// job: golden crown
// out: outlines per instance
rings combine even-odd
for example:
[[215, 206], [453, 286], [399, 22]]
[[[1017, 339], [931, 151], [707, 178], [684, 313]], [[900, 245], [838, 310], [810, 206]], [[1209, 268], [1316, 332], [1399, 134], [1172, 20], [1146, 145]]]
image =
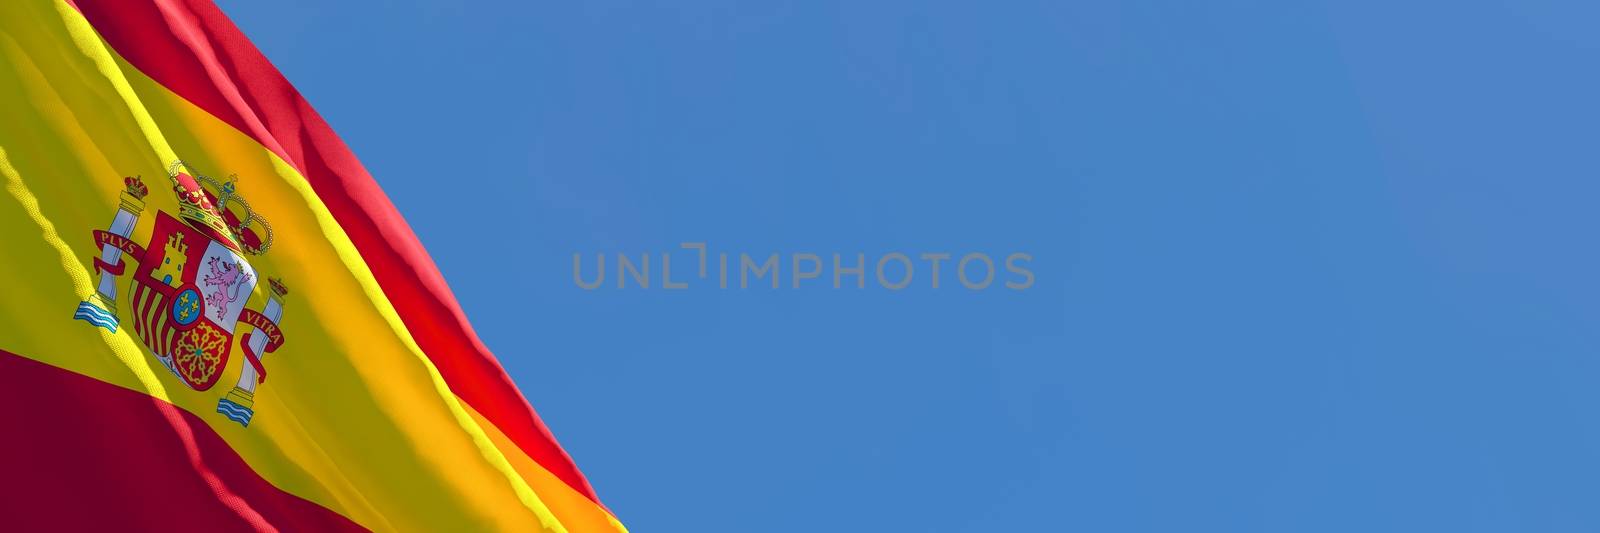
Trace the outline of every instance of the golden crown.
[[169, 168], [168, 173], [174, 184], [174, 190], [179, 201], [179, 215], [197, 228], [207, 231], [214, 238], [235, 249], [251, 255], [262, 255], [272, 244], [273, 237], [271, 225], [262, 217], [253, 211], [246, 200], [236, 192], [237, 176], [231, 174], [226, 182], [198, 173], [181, 161], [175, 161]]

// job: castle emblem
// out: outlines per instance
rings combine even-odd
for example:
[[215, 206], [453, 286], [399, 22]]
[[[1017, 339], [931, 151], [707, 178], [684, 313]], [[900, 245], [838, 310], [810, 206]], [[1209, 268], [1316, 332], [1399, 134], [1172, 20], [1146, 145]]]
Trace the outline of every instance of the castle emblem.
[[77, 307], [74, 317], [115, 333], [122, 322], [118, 317], [117, 278], [125, 273], [124, 253], [139, 262], [130, 279], [130, 296], [126, 310], [131, 311], [133, 332], [162, 364], [190, 389], [207, 392], [219, 381], [233, 350], [234, 333], [240, 323], [252, 327], [240, 340], [239, 347], [246, 360], [235, 387], [218, 400], [217, 413], [246, 427], [254, 416], [253, 395], [267, 375], [261, 358], [283, 345], [284, 337], [279, 329], [287, 288], [278, 279], [268, 279], [269, 297], [262, 312], [244, 307], [260, 278], [245, 256], [263, 256], [272, 244], [272, 228], [236, 191], [235, 179], [224, 182], [196, 173], [178, 160], [167, 171], [179, 204], [178, 217], [158, 210], [150, 243], [142, 246], [130, 239], [149, 191], [138, 177], [125, 177], [121, 205], [109, 229], [92, 232], [101, 254], [93, 261], [99, 276], [97, 290]]

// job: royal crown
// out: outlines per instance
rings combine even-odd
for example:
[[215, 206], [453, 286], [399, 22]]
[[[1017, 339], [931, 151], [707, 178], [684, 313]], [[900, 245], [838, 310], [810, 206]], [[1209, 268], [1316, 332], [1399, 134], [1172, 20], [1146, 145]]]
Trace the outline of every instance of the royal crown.
[[244, 198], [236, 193], [237, 177], [231, 175], [226, 183], [195, 172], [181, 161], [175, 161], [168, 170], [179, 202], [179, 215], [197, 228], [205, 231], [224, 244], [250, 255], [261, 255], [272, 245], [272, 229], [266, 220], [254, 212]]
[[141, 178], [136, 176], [128, 176], [124, 177], [125, 193], [135, 200], [142, 200], [148, 193], [148, 188], [143, 182]]

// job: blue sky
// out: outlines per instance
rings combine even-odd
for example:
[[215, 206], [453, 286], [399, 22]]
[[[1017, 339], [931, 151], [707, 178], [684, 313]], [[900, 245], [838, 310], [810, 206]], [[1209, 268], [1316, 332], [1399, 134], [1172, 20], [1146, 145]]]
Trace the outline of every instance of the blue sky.
[[[1600, 528], [1600, 401], [1599, 268], [1593, 229], [1600, 226], [1595, 4], [1571, 0], [1472, 2], [1217, 1], [865, 2], [240, 2], [219, 3], [344, 136], [418, 232], [478, 329], [612, 508], [636, 531], [1592, 531]], [[691, 240], [736, 253], [1030, 253], [1037, 284], [1024, 291], [943, 287], [771, 290], [581, 290], [571, 280], [571, 254], [660, 253]], [[678, 253], [673, 276], [692, 271], [692, 253]]]

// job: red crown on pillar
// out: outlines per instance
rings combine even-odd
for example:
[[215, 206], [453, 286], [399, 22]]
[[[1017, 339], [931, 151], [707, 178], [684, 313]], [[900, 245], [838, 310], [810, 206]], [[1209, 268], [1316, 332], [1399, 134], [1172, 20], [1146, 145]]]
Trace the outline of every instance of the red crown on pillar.
[[148, 188], [139, 177], [135, 176], [124, 177], [125, 188], [125, 192], [137, 200], [142, 200], [148, 193]]

